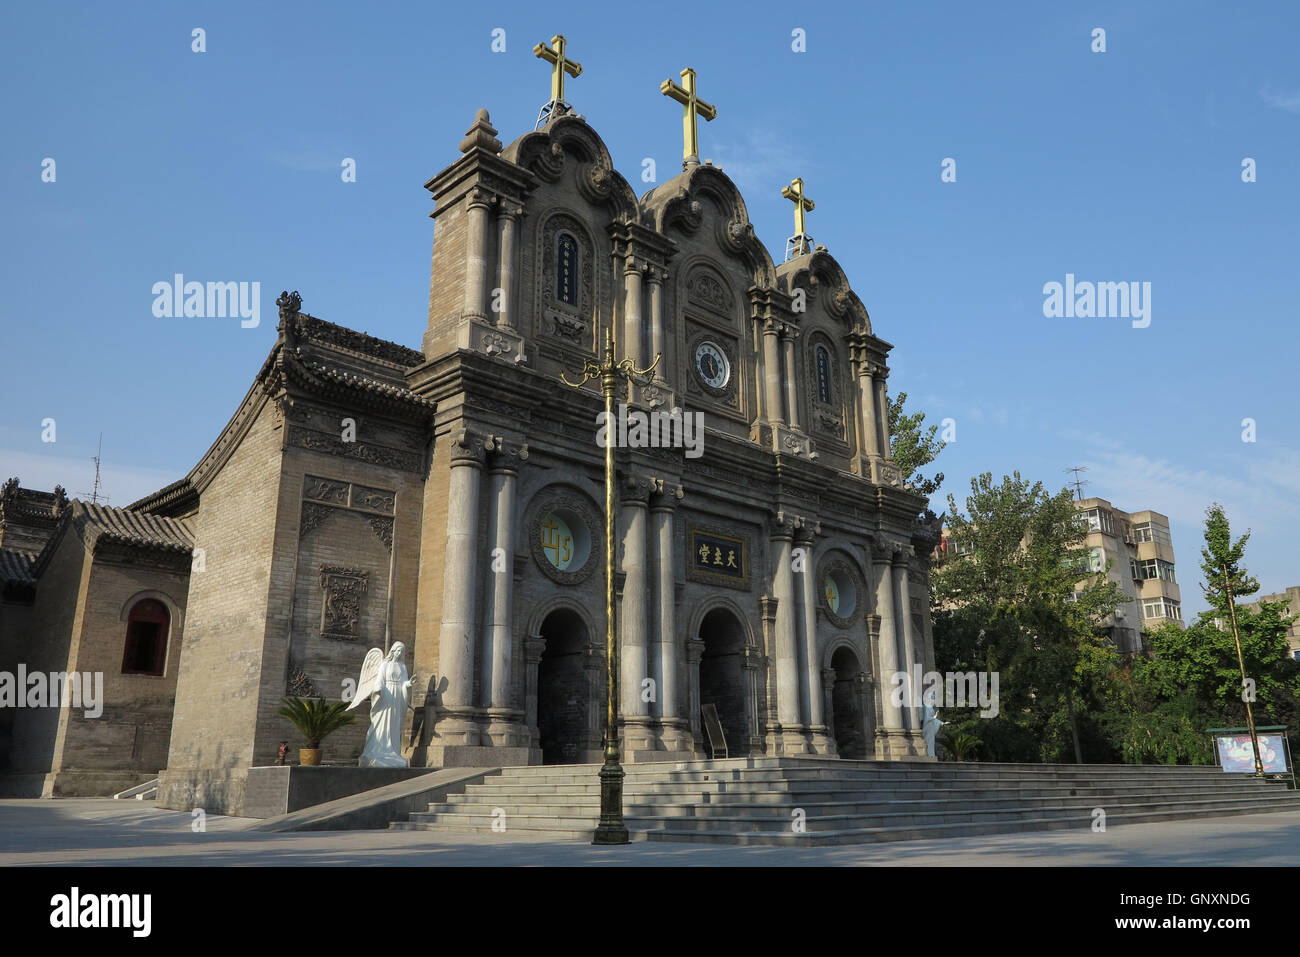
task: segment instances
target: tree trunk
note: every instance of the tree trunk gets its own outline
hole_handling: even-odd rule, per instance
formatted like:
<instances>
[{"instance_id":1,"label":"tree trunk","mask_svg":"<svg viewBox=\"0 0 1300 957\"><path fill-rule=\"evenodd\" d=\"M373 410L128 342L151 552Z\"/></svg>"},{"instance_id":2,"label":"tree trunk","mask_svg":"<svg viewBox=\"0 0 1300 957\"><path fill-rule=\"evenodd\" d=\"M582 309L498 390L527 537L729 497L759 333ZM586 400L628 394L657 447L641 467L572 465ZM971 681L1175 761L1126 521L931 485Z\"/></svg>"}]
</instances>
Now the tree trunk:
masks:
<instances>
[{"instance_id":1,"label":"tree trunk","mask_svg":"<svg viewBox=\"0 0 1300 957\"><path fill-rule=\"evenodd\" d=\"M1078 734L1077 723L1072 701L1072 688L1067 685L1066 692L1066 701L1070 727L1074 750L1075 751L1076 763L1082 764L1084 763Z\"/></svg>"}]
</instances>

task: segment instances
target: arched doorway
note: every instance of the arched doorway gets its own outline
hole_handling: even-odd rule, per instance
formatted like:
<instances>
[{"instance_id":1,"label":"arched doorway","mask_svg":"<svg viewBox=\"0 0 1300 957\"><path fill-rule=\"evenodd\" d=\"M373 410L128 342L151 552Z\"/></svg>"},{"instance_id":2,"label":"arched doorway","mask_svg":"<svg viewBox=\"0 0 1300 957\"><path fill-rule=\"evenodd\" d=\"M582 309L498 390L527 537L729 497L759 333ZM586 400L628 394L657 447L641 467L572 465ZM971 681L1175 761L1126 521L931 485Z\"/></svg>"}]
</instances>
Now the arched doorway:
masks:
<instances>
[{"instance_id":1,"label":"arched doorway","mask_svg":"<svg viewBox=\"0 0 1300 957\"><path fill-rule=\"evenodd\" d=\"M743 666L743 651L746 642L744 629L740 621L727 609L718 608L707 613L700 624L699 639L704 645L699 663L699 701L701 708L711 703L715 706L725 734L729 757L748 756L750 728L747 719L747 681ZM701 743L707 743L707 733Z\"/></svg>"},{"instance_id":2,"label":"arched doorway","mask_svg":"<svg viewBox=\"0 0 1300 957\"><path fill-rule=\"evenodd\" d=\"M568 764L582 762L585 747L590 700L589 679L586 667L588 629L580 616L570 609L558 609L548 614L539 631L546 644L538 662L537 693L537 723L544 764Z\"/></svg>"},{"instance_id":3,"label":"arched doorway","mask_svg":"<svg viewBox=\"0 0 1300 957\"><path fill-rule=\"evenodd\" d=\"M831 666L835 673L834 683L832 692L833 724L837 750L841 757L851 759L868 759L867 739L862 702L862 670L857 657L849 647L841 647L832 655Z\"/></svg>"}]
</instances>

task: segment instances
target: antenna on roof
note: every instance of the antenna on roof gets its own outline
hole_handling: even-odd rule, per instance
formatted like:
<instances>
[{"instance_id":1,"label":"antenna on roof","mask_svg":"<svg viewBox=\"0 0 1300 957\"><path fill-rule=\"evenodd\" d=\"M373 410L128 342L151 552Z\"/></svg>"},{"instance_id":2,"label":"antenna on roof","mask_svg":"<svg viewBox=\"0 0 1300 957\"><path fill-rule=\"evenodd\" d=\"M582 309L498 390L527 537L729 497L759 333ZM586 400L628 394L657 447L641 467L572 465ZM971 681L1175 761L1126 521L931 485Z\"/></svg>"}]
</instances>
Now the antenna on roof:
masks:
<instances>
[{"instance_id":1,"label":"antenna on roof","mask_svg":"<svg viewBox=\"0 0 1300 957\"><path fill-rule=\"evenodd\" d=\"M99 504L101 498L107 504L111 496L101 492L102 485L101 478L102 433L99 437L99 442L96 456L93 459L95 466L95 475L92 491L80 493L89 497L92 504Z\"/></svg>"},{"instance_id":2,"label":"antenna on roof","mask_svg":"<svg viewBox=\"0 0 1300 957\"><path fill-rule=\"evenodd\" d=\"M1066 484L1075 488L1077 500L1082 500L1082 486L1090 484L1088 481L1079 479L1079 473L1089 470L1087 467L1070 467L1063 471L1075 473L1075 481Z\"/></svg>"}]
</instances>

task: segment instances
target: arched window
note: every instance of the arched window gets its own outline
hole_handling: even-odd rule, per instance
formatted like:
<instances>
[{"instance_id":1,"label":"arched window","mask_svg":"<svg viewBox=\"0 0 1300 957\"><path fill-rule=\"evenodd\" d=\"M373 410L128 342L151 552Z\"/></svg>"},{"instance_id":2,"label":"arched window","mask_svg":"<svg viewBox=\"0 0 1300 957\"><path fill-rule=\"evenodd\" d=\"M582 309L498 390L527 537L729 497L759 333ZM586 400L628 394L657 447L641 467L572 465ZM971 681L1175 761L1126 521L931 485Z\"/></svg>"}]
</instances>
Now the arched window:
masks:
<instances>
[{"instance_id":1,"label":"arched window","mask_svg":"<svg viewBox=\"0 0 1300 957\"><path fill-rule=\"evenodd\" d=\"M823 345L818 344L815 351L816 381L817 396L819 401L828 405L832 404L832 360L829 350Z\"/></svg>"},{"instance_id":2,"label":"arched window","mask_svg":"<svg viewBox=\"0 0 1300 957\"><path fill-rule=\"evenodd\" d=\"M166 646L169 629L169 615L167 609L160 601L153 599L143 599L134 605L128 618L122 669L122 674L132 674L161 676L164 672Z\"/></svg>"},{"instance_id":3,"label":"arched window","mask_svg":"<svg viewBox=\"0 0 1300 957\"><path fill-rule=\"evenodd\" d=\"M579 305L579 247L577 241L571 234L563 232L557 235L556 257L555 266L556 270L555 297L559 302L575 306Z\"/></svg>"}]
</instances>

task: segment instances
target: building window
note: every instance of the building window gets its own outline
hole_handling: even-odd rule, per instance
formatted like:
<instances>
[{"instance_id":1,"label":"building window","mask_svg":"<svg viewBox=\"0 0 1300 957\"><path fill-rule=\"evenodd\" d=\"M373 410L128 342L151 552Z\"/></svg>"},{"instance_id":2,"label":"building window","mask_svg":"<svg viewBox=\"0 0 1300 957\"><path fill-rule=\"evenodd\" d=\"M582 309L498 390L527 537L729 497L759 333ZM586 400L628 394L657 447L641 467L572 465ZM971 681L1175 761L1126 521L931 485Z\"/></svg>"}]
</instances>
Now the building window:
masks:
<instances>
[{"instance_id":1,"label":"building window","mask_svg":"<svg viewBox=\"0 0 1300 957\"><path fill-rule=\"evenodd\" d=\"M1175 569L1173 564L1162 560L1157 560L1157 567L1158 577L1162 580L1167 582L1176 584Z\"/></svg>"},{"instance_id":2,"label":"building window","mask_svg":"<svg viewBox=\"0 0 1300 957\"><path fill-rule=\"evenodd\" d=\"M1143 577L1138 563L1135 559L1129 558L1131 577L1134 581L1140 581Z\"/></svg>"},{"instance_id":3,"label":"building window","mask_svg":"<svg viewBox=\"0 0 1300 957\"><path fill-rule=\"evenodd\" d=\"M576 240L571 234L561 232L557 238L557 243L555 296L558 301L568 305L578 306L579 247Z\"/></svg>"},{"instance_id":4,"label":"building window","mask_svg":"<svg viewBox=\"0 0 1300 957\"><path fill-rule=\"evenodd\" d=\"M818 345L815 351L816 361L817 391L818 401L828 405L832 404L832 383L831 358L829 350L824 345Z\"/></svg>"},{"instance_id":5,"label":"building window","mask_svg":"<svg viewBox=\"0 0 1300 957\"><path fill-rule=\"evenodd\" d=\"M1136 542L1153 542L1172 547L1172 541L1168 529L1162 525L1147 521L1133 526L1133 535Z\"/></svg>"},{"instance_id":6,"label":"building window","mask_svg":"<svg viewBox=\"0 0 1300 957\"><path fill-rule=\"evenodd\" d=\"M953 553L956 556L972 555L974 551L974 547L972 542L964 540L952 541Z\"/></svg>"},{"instance_id":7,"label":"building window","mask_svg":"<svg viewBox=\"0 0 1300 957\"><path fill-rule=\"evenodd\" d=\"M1163 619L1181 621L1182 619L1180 603L1164 597L1144 600L1142 607L1142 615L1144 619Z\"/></svg>"},{"instance_id":8,"label":"building window","mask_svg":"<svg viewBox=\"0 0 1300 957\"><path fill-rule=\"evenodd\" d=\"M1100 531L1109 535L1114 533L1113 519L1110 512L1097 508L1093 508L1081 512L1088 525L1090 531Z\"/></svg>"},{"instance_id":9,"label":"building window","mask_svg":"<svg viewBox=\"0 0 1300 957\"><path fill-rule=\"evenodd\" d=\"M1151 523L1149 522L1137 524L1133 526L1132 534L1136 542L1149 542L1153 541Z\"/></svg>"},{"instance_id":10,"label":"building window","mask_svg":"<svg viewBox=\"0 0 1300 957\"><path fill-rule=\"evenodd\" d=\"M164 673L166 646L169 629L169 615L165 605L154 599L141 599L131 610L128 619L122 666L122 674L129 674L160 676Z\"/></svg>"},{"instance_id":11,"label":"building window","mask_svg":"<svg viewBox=\"0 0 1300 957\"><path fill-rule=\"evenodd\" d=\"M1106 561L1104 553L1101 548L1095 547L1090 549L1088 570L1091 572L1101 572L1105 570L1106 566Z\"/></svg>"}]
</instances>

